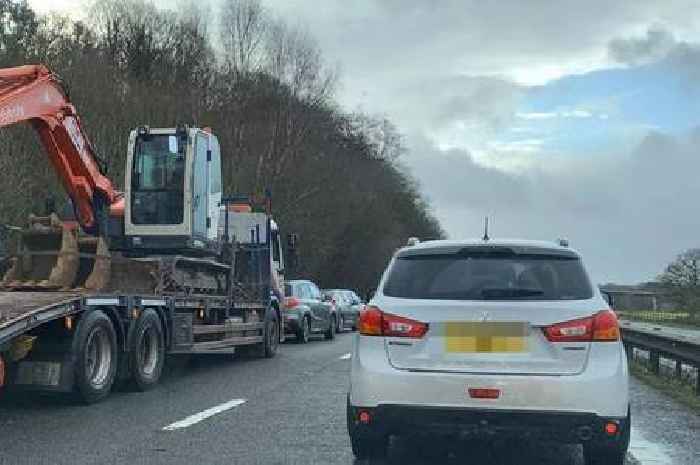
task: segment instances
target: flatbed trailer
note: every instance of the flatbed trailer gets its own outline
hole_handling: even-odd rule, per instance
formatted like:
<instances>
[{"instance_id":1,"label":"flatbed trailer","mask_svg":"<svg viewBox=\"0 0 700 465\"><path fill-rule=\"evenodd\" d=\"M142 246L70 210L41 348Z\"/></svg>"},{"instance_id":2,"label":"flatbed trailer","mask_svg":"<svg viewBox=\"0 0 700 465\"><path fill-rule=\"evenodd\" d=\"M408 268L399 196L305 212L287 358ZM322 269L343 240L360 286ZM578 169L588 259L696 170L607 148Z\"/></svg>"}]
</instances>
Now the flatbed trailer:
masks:
<instances>
[{"instance_id":1,"label":"flatbed trailer","mask_svg":"<svg viewBox=\"0 0 700 465\"><path fill-rule=\"evenodd\" d=\"M264 307L256 302L233 302L229 297L201 295L179 296L96 294L83 294L72 292L0 292L0 353L3 359L5 387L11 390L78 393L89 403L99 400L108 394L112 384L142 375L137 387L146 390L158 382L166 354L232 354L238 349L245 348L261 357L273 356L282 335L279 329L279 317L276 306ZM142 328L145 315L156 315L159 321L144 333ZM103 327L110 324L113 332Z\"/></svg>"},{"instance_id":2,"label":"flatbed trailer","mask_svg":"<svg viewBox=\"0 0 700 465\"><path fill-rule=\"evenodd\" d=\"M100 293L81 291L0 290L0 385L11 391L36 391L78 394L87 403L95 402L107 396L115 383L131 382L137 389L146 390L157 385L167 354L232 354L241 349L256 357L273 357L284 336L281 326L280 303L270 287L270 252L269 242L239 246L235 269L225 295L198 294L190 292L154 294L112 292Z\"/></svg>"}]
</instances>

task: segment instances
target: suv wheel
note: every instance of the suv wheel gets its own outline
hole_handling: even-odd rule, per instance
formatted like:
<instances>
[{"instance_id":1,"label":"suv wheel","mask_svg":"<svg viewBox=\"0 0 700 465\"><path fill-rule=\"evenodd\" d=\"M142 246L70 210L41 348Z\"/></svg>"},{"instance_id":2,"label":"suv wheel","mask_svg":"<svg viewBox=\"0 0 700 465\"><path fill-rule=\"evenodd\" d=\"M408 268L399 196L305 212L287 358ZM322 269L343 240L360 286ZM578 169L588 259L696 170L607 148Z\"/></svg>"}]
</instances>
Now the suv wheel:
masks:
<instances>
[{"instance_id":1,"label":"suv wheel","mask_svg":"<svg viewBox=\"0 0 700 465\"><path fill-rule=\"evenodd\" d=\"M352 452L358 460L375 459L382 459L386 457L387 453L387 442L385 438L364 434L350 434Z\"/></svg>"},{"instance_id":2,"label":"suv wheel","mask_svg":"<svg viewBox=\"0 0 700 465\"><path fill-rule=\"evenodd\" d=\"M388 442L386 436L377 435L367 431L361 432L357 430L353 416L353 410L348 397L346 407L346 415L348 432L350 437L352 451L355 457L360 460L373 459L382 459L386 457L387 453L387 448Z\"/></svg>"},{"instance_id":3,"label":"suv wheel","mask_svg":"<svg viewBox=\"0 0 700 465\"><path fill-rule=\"evenodd\" d=\"M587 465L624 465L626 456L626 450L622 450L617 447L604 447L584 446L584 463Z\"/></svg>"},{"instance_id":4,"label":"suv wheel","mask_svg":"<svg viewBox=\"0 0 700 465\"><path fill-rule=\"evenodd\" d=\"M628 413L627 418L624 423L624 429L621 433L619 442L612 444L603 446L594 444L584 444L583 450L584 456L584 463L587 465L624 465L631 436L631 413L628 407Z\"/></svg>"}]
</instances>

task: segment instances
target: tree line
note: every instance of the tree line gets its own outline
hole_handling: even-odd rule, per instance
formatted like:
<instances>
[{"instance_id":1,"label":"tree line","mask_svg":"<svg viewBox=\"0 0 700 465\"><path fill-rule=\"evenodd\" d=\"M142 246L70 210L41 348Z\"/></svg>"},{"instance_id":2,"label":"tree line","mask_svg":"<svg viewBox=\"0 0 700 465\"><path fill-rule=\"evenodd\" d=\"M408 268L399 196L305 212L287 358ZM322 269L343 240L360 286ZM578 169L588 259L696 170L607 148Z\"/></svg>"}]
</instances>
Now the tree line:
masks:
<instances>
[{"instance_id":1,"label":"tree line","mask_svg":"<svg viewBox=\"0 0 700 465\"><path fill-rule=\"evenodd\" d=\"M327 64L315 39L302 28L291 26L264 8L259 0L223 0L215 11L191 1L182 0L175 11L159 9L147 0L99 0L91 3L85 22L56 14L39 15L23 0L0 0L0 67L43 62L63 78L86 129L111 179L122 188L128 132L136 126L171 127L180 124L212 127L221 144L224 193L260 193L267 189L272 190L275 216L286 231L298 233L299 258L296 276L314 279L323 287L350 287L363 291L374 287L392 252L411 236L440 239L444 234L413 178L401 167L400 158L405 149L400 132L387 118L345 111L333 96L339 78L333 67ZM23 224L30 212L42 212L48 194L60 199L63 191L30 127L0 128L0 199L0 223Z\"/></svg>"}]
</instances>

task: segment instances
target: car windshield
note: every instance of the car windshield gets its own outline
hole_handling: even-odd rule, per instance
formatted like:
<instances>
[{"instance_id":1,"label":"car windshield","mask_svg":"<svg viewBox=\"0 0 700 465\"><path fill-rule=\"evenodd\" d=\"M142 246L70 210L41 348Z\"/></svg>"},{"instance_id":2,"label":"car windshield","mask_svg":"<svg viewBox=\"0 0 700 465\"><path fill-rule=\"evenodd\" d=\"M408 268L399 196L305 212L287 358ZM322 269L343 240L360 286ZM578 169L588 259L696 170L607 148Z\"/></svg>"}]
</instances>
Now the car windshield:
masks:
<instances>
[{"instance_id":1,"label":"car windshield","mask_svg":"<svg viewBox=\"0 0 700 465\"><path fill-rule=\"evenodd\" d=\"M397 258L390 271L382 293L387 296L417 299L492 300L570 300L587 299L592 296L592 288L580 260L576 257L552 255L533 255L513 254L509 256L497 255L491 257L487 255L437 254L435 255L416 255Z\"/></svg>"}]
</instances>

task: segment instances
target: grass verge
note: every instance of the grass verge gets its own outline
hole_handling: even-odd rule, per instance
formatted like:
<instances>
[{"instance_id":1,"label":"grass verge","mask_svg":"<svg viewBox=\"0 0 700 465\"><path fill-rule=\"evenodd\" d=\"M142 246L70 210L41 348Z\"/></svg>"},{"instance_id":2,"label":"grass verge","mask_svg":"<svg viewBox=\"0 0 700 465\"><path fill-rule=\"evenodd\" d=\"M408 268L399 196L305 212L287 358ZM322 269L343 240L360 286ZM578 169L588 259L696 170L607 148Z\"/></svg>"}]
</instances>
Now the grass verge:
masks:
<instances>
[{"instance_id":1,"label":"grass verge","mask_svg":"<svg viewBox=\"0 0 700 465\"><path fill-rule=\"evenodd\" d=\"M690 408L696 413L700 414L700 396L696 396L692 387L687 383L674 378L663 376L659 376L652 373L643 365L635 362L630 364L630 372L638 379L648 385L660 391L686 406Z\"/></svg>"}]
</instances>

